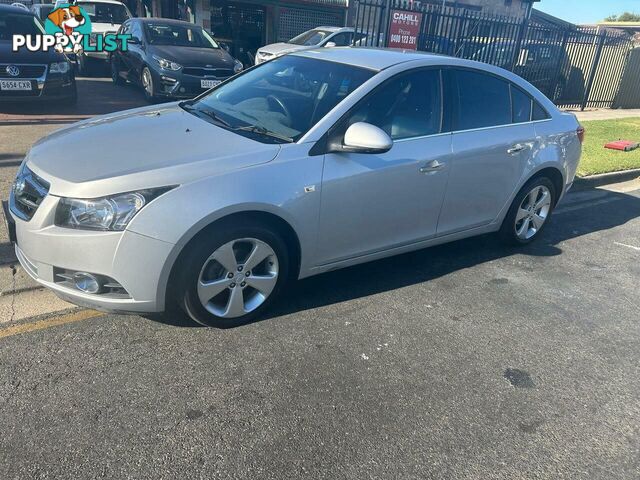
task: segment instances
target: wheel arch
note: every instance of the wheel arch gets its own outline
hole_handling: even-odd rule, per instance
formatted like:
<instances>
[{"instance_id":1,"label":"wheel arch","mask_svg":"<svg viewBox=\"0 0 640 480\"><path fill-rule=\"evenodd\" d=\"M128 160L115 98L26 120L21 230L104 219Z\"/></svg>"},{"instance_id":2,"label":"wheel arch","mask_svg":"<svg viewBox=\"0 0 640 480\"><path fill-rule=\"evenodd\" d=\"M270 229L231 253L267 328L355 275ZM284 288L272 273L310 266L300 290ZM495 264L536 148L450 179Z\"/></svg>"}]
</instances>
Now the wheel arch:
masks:
<instances>
[{"instance_id":1,"label":"wheel arch","mask_svg":"<svg viewBox=\"0 0 640 480\"><path fill-rule=\"evenodd\" d=\"M175 282L181 260L187 254L189 246L207 233L210 229L219 228L236 224L240 222L264 225L274 230L281 235L291 253L290 262L290 278L297 278L300 270L302 251L299 236L291 224L281 216L264 210L246 210L226 214L201 226L193 231L188 232L176 245L175 252L171 257L164 269L166 273L161 277L167 279L159 284L158 298L164 301L165 310L169 304L170 296L173 290L172 286Z\"/></svg>"},{"instance_id":2,"label":"wheel arch","mask_svg":"<svg viewBox=\"0 0 640 480\"><path fill-rule=\"evenodd\" d=\"M523 186L527 183L533 179L542 177L546 177L550 179L554 186L556 190L556 195L554 201L554 207L556 206L560 198L562 197L564 188L564 176L560 169L554 166L547 166L537 171L532 175L524 182Z\"/></svg>"}]
</instances>

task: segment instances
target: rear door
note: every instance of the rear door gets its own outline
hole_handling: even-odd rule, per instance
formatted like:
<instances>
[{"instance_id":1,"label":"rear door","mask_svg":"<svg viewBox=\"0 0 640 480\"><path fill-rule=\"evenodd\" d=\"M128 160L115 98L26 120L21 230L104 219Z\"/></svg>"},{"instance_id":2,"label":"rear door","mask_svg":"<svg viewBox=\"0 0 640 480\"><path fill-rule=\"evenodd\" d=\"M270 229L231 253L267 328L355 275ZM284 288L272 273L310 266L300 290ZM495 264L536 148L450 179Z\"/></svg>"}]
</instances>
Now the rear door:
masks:
<instances>
[{"instance_id":1,"label":"rear door","mask_svg":"<svg viewBox=\"0 0 640 480\"><path fill-rule=\"evenodd\" d=\"M452 69L447 72L451 89L448 96L452 107L453 125L451 170L446 194L438 226L438 234L443 235L489 224L496 219L511 197L522 175L535 143L535 129L531 121L532 103L528 95L503 78L479 70L467 69Z\"/></svg>"}]
</instances>

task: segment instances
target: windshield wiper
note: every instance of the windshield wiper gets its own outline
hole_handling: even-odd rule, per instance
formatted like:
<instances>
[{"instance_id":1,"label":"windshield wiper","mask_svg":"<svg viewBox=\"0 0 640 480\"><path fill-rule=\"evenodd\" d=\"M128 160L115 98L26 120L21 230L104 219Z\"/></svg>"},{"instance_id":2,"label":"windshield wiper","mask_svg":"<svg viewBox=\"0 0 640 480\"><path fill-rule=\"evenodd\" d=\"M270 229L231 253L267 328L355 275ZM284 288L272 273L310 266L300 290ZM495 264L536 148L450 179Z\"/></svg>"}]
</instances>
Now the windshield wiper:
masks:
<instances>
[{"instance_id":1,"label":"windshield wiper","mask_svg":"<svg viewBox=\"0 0 640 480\"><path fill-rule=\"evenodd\" d=\"M192 105L191 101L186 101L179 104L183 109L189 112L192 112L197 115L203 115L216 123L220 124L229 129L235 129L230 123L223 119L219 116L212 110L204 110L197 108Z\"/></svg>"},{"instance_id":2,"label":"windshield wiper","mask_svg":"<svg viewBox=\"0 0 640 480\"><path fill-rule=\"evenodd\" d=\"M271 131L262 126L256 125L250 125L248 126L235 128L234 130L239 131L245 131L258 134L291 143L294 141L293 138L287 137Z\"/></svg>"}]
</instances>

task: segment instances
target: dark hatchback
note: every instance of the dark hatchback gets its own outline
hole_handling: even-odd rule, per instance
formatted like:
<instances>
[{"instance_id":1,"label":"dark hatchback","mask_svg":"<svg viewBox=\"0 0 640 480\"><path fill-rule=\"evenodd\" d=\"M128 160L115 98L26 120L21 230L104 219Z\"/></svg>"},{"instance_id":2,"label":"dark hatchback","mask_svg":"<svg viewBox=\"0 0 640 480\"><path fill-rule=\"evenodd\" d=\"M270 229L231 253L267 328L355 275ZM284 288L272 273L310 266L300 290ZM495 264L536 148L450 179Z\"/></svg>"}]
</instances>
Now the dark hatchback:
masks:
<instances>
[{"instance_id":1,"label":"dark hatchback","mask_svg":"<svg viewBox=\"0 0 640 480\"><path fill-rule=\"evenodd\" d=\"M55 52L52 47L46 52L42 51L34 52L23 49L17 52L12 52L12 45L13 35L30 35L35 36L44 34L44 29L34 14L23 9L4 5L0 5L0 101L22 102L31 100L35 101L50 100L73 104L77 99L77 93L74 73L72 65L64 54Z\"/></svg>"},{"instance_id":2,"label":"dark hatchback","mask_svg":"<svg viewBox=\"0 0 640 480\"><path fill-rule=\"evenodd\" d=\"M110 56L112 79L116 85L128 80L141 86L148 101L152 101L161 98L177 99L184 98L191 98L220 83L242 70L242 64L236 60L213 39L204 29L188 22L156 18L135 19L125 22L118 33L131 35L127 51L119 49Z\"/></svg>"}]
</instances>

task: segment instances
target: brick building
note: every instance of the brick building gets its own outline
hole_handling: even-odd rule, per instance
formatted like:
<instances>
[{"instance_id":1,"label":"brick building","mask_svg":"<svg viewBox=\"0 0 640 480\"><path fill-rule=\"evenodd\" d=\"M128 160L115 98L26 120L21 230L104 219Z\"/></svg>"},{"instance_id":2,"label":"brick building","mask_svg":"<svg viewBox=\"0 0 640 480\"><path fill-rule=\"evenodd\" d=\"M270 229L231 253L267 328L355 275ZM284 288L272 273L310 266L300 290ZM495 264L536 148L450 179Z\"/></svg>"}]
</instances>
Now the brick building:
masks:
<instances>
[{"instance_id":1,"label":"brick building","mask_svg":"<svg viewBox=\"0 0 640 480\"><path fill-rule=\"evenodd\" d=\"M456 1L446 0L446 5L448 6L468 9L494 15L502 15L512 17L524 18L529 16L534 3L542 0L464 0ZM430 3L442 3L437 0L430 0Z\"/></svg>"}]
</instances>

